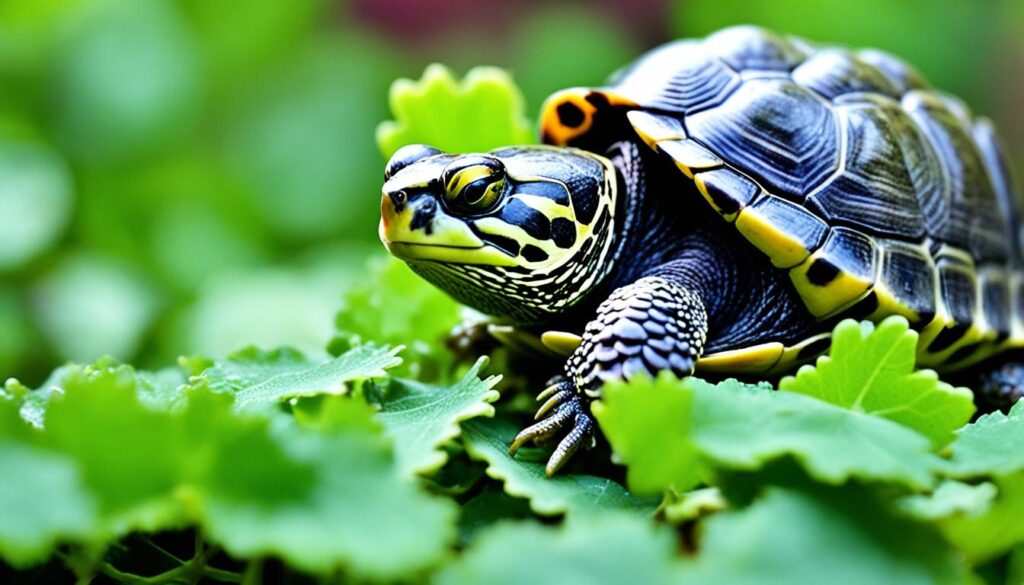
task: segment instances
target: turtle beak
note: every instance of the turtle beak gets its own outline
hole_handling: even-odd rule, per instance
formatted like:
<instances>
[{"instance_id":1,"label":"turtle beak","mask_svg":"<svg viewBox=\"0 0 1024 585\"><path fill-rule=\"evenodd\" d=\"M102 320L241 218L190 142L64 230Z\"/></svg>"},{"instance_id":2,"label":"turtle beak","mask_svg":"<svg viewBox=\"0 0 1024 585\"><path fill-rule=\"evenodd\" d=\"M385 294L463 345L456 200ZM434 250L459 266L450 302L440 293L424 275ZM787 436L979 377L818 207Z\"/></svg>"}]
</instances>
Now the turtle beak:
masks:
<instances>
[{"instance_id":1,"label":"turtle beak","mask_svg":"<svg viewBox=\"0 0 1024 585\"><path fill-rule=\"evenodd\" d=\"M379 226L379 237L390 253L403 260L431 260L443 262L471 264L514 265L514 259L481 240L464 221L445 213L432 197L421 195L409 202L401 192L390 193L384 192L381 202L381 220Z\"/></svg>"}]
</instances>

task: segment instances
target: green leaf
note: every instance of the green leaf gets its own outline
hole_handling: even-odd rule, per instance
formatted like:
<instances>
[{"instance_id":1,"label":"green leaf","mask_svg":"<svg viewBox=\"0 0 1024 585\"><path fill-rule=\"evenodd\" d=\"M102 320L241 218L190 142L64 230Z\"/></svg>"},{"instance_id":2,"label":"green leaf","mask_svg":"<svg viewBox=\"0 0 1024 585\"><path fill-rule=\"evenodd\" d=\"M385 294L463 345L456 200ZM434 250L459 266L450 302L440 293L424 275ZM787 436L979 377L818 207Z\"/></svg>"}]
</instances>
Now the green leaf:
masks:
<instances>
[{"instance_id":1,"label":"green leaf","mask_svg":"<svg viewBox=\"0 0 1024 585\"><path fill-rule=\"evenodd\" d=\"M27 467L26 482L46 472L66 502L50 505L59 519L24 503L24 498L50 490L47 486L8 499L24 506L24 514L37 525L28 532L21 521L7 530L25 538L21 547L3 546L4 555L17 560L42 558L58 538L80 543L101 551L109 542L133 531L157 531L194 526L238 559L276 555L297 570L325 575L344 567L355 579L400 580L428 569L444 555L456 536L455 509L450 501L430 497L399 471L381 425L373 421L373 410L363 402L344 397L346 404L363 406L331 417L331 424L310 429L271 409L256 415L237 412L232 393L211 391L204 386L184 390L185 403L165 399L167 388L154 389L151 376L141 377L127 366L71 366L60 376L60 388L46 406L43 431L26 430L51 457L6 450L4 437L20 437L6 426L0 427L0 458L35 457L38 468ZM251 352L236 381L223 371L223 383L258 379L259 357ZM280 352L264 354L266 371L279 372L293 354ZM7 476L0 480L0 491L24 487ZM2 413L15 418L16 401L4 400ZM80 502L95 502L95 523L80 511L90 509ZM76 499L74 473L79 475L82 495Z\"/></svg>"},{"instance_id":2,"label":"green leaf","mask_svg":"<svg viewBox=\"0 0 1024 585\"><path fill-rule=\"evenodd\" d=\"M185 511L180 500L175 497L175 489L180 483L183 462L190 456L180 427L171 415L146 408L138 397L138 379L130 366L100 366L70 367L63 375L59 393L49 400L44 421L44 442L49 448L69 456L77 465L85 485L96 499L99 516L97 538L120 536L134 530L158 530L178 525L183 520Z\"/></svg>"},{"instance_id":3,"label":"green leaf","mask_svg":"<svg viewBox=\"0 0 1024 585\"><path fill-rule=\"evenodd\" d=\"M891 317L876 326L869 322L842 321L834 330L830 355L818 358L816 366L803 366L795 376L786 377L780 383L780 389L808 395L857 412L865 412L890 419L926 435L938 446L951 441L953 431L967 423L974 411L973 395L968 389L955 387L940 381L933 370L914 370L918 335L902 317Z\"/></svg>"},{"instance_id":4,"label":"green leaf","mask_svg":"<svg viewBox=\"0 0 1024 585\"><path fill-rule=\"evenodd\" d=\"M784 583L791 585L890 583L931 585L961 583L964 571L933 531L908 521L890 516L868 493L857 488L837 490L816 489L808 492L774 487L768 489L762 498L746 509L715 514L703 523L699 554L694 565L687 568L679 582L707 585L738 585L768 583Z\"/></svg>"},{"instance_id":5,"label":"green leaf","mask_svg":"<svg viewBox=\"0 0 1024 585\"><path fill-rule=\"evenodd\" d=\"M1024 456L1021 452L1022 439L1024 439L1024 401L1019 401L1008 413L994 412L981 417L958 431L957 438L950 447L952 452L947 471L952 476L962 478L989 477L999 490L990 508L982 514L953 514L939 522L943 532L972 562L979 563L994 559L1024 541L1024 475Z\"/></svg>"},{"instance_id":6,"label":"green leaf","mask_svg":"<svg viewBox=\"0 0 1024 585\"><path fill-rule=\"evenodd\" d=\"M360 346L325 362L310 362L294 350L284 349L266 352L251 347L234 354L206 371L200 378L208 381L210 388L216 391L226 390L235 393L235 407L241 410L273 404L294 398L326 394L339 394L347 392L347 383L355 381L386 376L385 370L401 363L397 355L401 348L390 349L385 347Z\"/></svg>"},{"instance_id":7,"label":"green leaf","mask_svg":"<svg viewBox=\"0 0 1024 585\"><path fill-rule=\"evenodd\" d=\"M453 355L444 345L444 341L460 320L460 306L444 293L415 274L403 262L389 257L383 262L372 265L362 283L349 290L344 296L344 308L337 314L336 325L339 336L346 339L367 340L395 346L406 345L404 365L397 371L423 382L445 377L453 362Z\"/></svg>"},{"instance_id":8,"label":"green leaf","mask_svg":"<svg viewBox=\"0 0 1024 585\"><path fill-rule=\"evenodd\" d=\"M931 451L931 445L925 437L903 426L882 418L838 407L800 394L787 392L770 392L729 381L714 385L689 377L684 383L696 389L693 411L696 440L702 454L719 466L739 470L757 470L769 462L784 456L792 457L817 481L834 485L842 484L850 479L901 484L913 489L926 489L934 483L933 473L942 463Z\"/></svg>"},{"instance_id":9,"label":"green leaf","mask_svg":"<svg viewBox=\"0 0 1024 585\"><path fill-rule=\"evenodd\" d=\"M94 503L83 485L73 460L26 445L13 444L0 439L0 469L5 470L5 477L0 483L0 544L0 559L19 567L31 565L47 558L55 545L59 542L84 536L93 531L95 519Z\"/></svg>"},{"instance_id":10,"label":"green leaf","mask_svg":"<svg viewBox=\"0 0 1024 585\"><path fill-rule=\"evenodd\" d=\"M390 93L390 106L396 120L381 123L377 130L377 142L386 159L405 144L427 144L448 152L482 152L504 146L535 143L531 126L524 114L523 97L507 72L490 66L471 69L461 83L455 80L450 70L440 64L429 65L419 81L401 79L393 82Z\"/></svg>"},{"instance_id":11,"label":"green leaf","mask_svg":"<svg viewBox=\"0 0 1024 585\"><path fill-rule=\"evenodd\" d=\"M500 396L493 388L501 376L492 376L481 381L478 374L487 362L486 358L480 358L469 372L459 381L449 387L424 384L408 380L391 380L377 417L393 440L399 470L408 475L432 473L445 464L448 458L441 445L459 435L459 422L482 416L489 417L494 416L494 408L491 404Z\"/></svg>"},{"instance_id":12,"label":"green leaf","mask_svg":"<svg viewBox=\"0 0 1024 585\"><path fill-rule=\"evenodd\" d=\"M978 516L990 509L998 491L994 484L987 482L974 485L951 480L943 481L930 495L913 495L903 498L900 502L901 509L913 518L928 521L942 519L957 515Z\"/></svg>"},{"instance_id":13,"label":"green leaf","mask_svg":"<svg viewBox=\"0 0 1024 585\"><path fill-rule=\"evenodd\" d=\"M270 555L280 556L298 570L324 574L343 566L360 579L393 580L416 574L439 561L455 538L456 509L449 501L428 497L414 483L400 477L384 436L371 423L368 410L363 421L352 420L347 427L313 430L293 424L272 424L260 418L241 418L234 415L223 395L200 394L191 402L187 424L194 447L193 458L202 462L202 480L197 486L205 532L236 558L254 558Z\"/></svg>"},{"instance_id":14,"label":"green leaf","mask_svg":"<svg viewBox=\"0 0 1024 585\"><path fill-rule=\"evenodd\" d=\"M718 488L710 487L691 491L678 495L671 494L670 498L662 510L665 518L669 523L676 524L700 518L708 514L720 511L727 507L727 503Z\"/></svg>"},{"instance_id":15,"label":"green leaf","mask_svg":"<svg viewBox=\"0 0 1024 585\"><path fill-rule=\"evenodd\" d=\"M994 412L983 416L958 431L956 440L951 446L952 454L949 464L949 473L957 477L969 477L985 475L1007 475L1024 470L1024 400L1020 400L1008 413Z\"/></svg>"},{"instance_id":16,"label":"green leaf","mask_svg":"<svg viewBox=\"0 0 1024 585\"><path fill-rule=\"evenodd\" d=\"M34 390L27 387L16 379L7 379L4 388L4 392L20 404L19 412L22 419L36 427L42 427L47 404L55 392L60 392L61 382L66 374L72 370L73 366L65 366L55 369L39 388Z\"/></svg>"},{"instance_id":17,"label":"green leaf","mask_svg":"<svg viewBox=\"0 0 1024 585\"><path fill-rule=\"evenodd\" d=\"M156 410L174 411L184 407L186 403L185 387L187 380L185 373L178 367L168 367L155 372L143 371L137 372L138 382L137 390L140 400L147 406Z\"/></svg>"},{"instance_id":18,"label":"green leaf","mask_svg":"<svg viewBox=\"0 0 1024 585\"><path fill-rule=\"evenodd\" d=\"M503 482L505 491L510 495L528 499L534 512L543 515L554 515L568 512L572 514L590 514L609 509L631 510L639 514L653 513L658 503L657 499L639 498L632 495L616 482L606 478L580 474L560 474L547 479L543 463L522 460L522 450L518 459L508 456L508 447L518 430L514 424L504 419L474 419L463 424L463 437L468 452L471 456L488 464L487 475Z\"/></svg>"},{"instance_id":19,"label":"green leaf","mask_svg":"<svg viewBox=\"0 0 1024 585\"><path fill-rule=\"evenodd\" d=\"M494 484L490 484L479 493L465 502L462 507L460 517L460 542L464 544L469 542L481 531L503 520L519 520L534 519L533 514L526 500L510 496L499 487Z\"/></svg>"},{"instance_id":20,"label":"green leaf","mask_svg":"<svg viewBox=\"0 0 1024 585\"><path fill-rule=\"evenodd\" d=\"M563 526L555 527L523 522L507 522L482 532L463 555L439 574L435 581L438 585L547 583L598 584L642 583L651 585L677 583L682 562L675 554L675 543L668 529L629 515L605 513L590 515L572 515Z\"/></svg>"},{"instance_id":21,"label":"green leaf","mask_svg":"<svg viewBox=\"0 0 1024 585\"><path fill-rule=\"evenodd\" d=\"M631 383L613 382L602 387L601 400L593 403L593 413L621 462L627 466L627 486L636 493L660 493L670 487L683 492L699 484L704 468L697 446L693 442L693 426L692 404L695 392L670 375L664 374L655 379L642 379Z\"/></svg>"},{"instance_id":22,"label":"green leaf","mask_svg":"<svg viewBox=\"0 0 1024 585\"><path fill-rule=\"evenodd\" d=\"M953 543L972 563L979 564L998 557L1024 542L1024 472L1018 472L1011 475L994 478L998 493L992 505L982 514L955 514L939 521L939 525L948 540Z\"/></svg>"},{"instance_id":23,"label":"green leaf","mask_svg":"<svg viewBox=\"0 0 1024 585\"><path fill-rule=\"evenodd\" d=\"M57 543L87 535L95 528L95 503L86 490L74 461L38 446L39 439L25 421L21 420L15 402L0 399L0 470L5 470L0 480L0 559L17 567L24 567L44 560Z\"/></svg>"},{"instance_id":24,"label":"green leaf","mask_svg":"<svg viewBox=\"0 0 1024 585\"><path fill-rule=\"evenodd\" d=\"M655 380L639 379L623 385L610 385L611 393L593 406L612 447L629 467L629 478L648 490L664 489L678 483L677 489L690 488L703 467L752 471L782 457L792 457L817 481L837 485L854 478L866 481L891 482L917 489L928 488L933 482L933 473L942 462L930 452L929 440L913 431L888 420L845 409L800 394L768 391L762 386L748 386L732 380L713 385L693 377L676 382L667 373Z\"/></svg>"}]
</instances>

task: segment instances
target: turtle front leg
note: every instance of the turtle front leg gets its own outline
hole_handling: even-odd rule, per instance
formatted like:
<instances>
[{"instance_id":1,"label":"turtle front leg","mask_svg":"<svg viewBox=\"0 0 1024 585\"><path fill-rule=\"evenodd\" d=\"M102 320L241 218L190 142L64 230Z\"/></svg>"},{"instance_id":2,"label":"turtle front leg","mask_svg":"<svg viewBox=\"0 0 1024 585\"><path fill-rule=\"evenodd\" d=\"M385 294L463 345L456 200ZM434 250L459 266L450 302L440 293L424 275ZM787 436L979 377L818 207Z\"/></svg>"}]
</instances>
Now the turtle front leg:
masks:
<instances>
[{"instance_id":1,"label":"turtle front leg","mask_svg":"<svg viewBox=\"0 0 1024 585\"><path fill-rule=\"evenodd\" d=\"M567 361L564 378L557 380L537 398L544 401L536 418L547 417L519 433L509 448L512 455L526 442L549 439L567 430L545 467L547 476L554 475L582 446L592 446L595 424L590 414L590 401L599 396L601 384L613 380L629 380L639 375L655 376L661 370L669 370L681 377L691 374L705 343L708 321L704 301L696 289L659 276L650 276L618 289L599 306L596 317L586 327L581 344Z\"/></svg>"}]
</instances>

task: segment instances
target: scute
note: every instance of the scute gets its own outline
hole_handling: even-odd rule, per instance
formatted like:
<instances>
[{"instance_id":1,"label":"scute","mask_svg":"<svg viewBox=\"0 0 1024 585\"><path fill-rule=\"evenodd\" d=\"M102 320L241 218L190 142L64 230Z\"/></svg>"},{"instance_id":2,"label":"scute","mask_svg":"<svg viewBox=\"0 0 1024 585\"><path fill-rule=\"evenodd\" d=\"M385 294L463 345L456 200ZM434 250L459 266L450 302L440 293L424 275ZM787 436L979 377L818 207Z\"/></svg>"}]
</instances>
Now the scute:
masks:
<instances>
[{"instance_id":1,"label":"scute","mask_svg":"<svg viewBox=\"0 0 1024 585\"><path fill-rule=\"evenodd\" d=\"M938 260L937 265L942 296L947 312L956 325L965 327L973 323L977 302L977 283L974 267L969 263L948 257L943 257Z\"/></svg>"},{"instance_id":2,"label":"scute","mask_svg":"<svg viewBox=\"0 0 1024 585\"><path fill-rule=\"evenodd\" d=\"M824 98L831 100L843 95L868 92L880 94L898 99L901 94L898 88L883 72L846 50L840 49L824 49L814 54L793 71L792 76L795 82L816 92Z\"/></svg>"},{"instance_id":3,"label":"scute","mask_svg":"<svg viewBox=\"0 0 1024 585\"><path fill-rule=\"evenodd\" d=\"M751 26L736 26L721 30L709 36L704 43L706 50L726 63L735 71L754 70L769 70L788 71L801 62L805 55L801 50L783 38L762 28Z\"/></svg>"},{"instance_id":4,"label":"scute","mask_svg":"<svg viewBox=\"0 0 1024 585\"><path fill-rule=\"evenodd\" d=\"M1003 223L1006 240L1009 244L1010 261L1012 266L1020 268L1022 264L1020 246L1019 215L1016 208L1016 195L1007 165L991 122L986 119L982 119L973 125L972 135L979 148L997 197L999 211L1003 219Z\"/></svg>"},{"instance_id":5,"label":"scute","mask_svg":"<svg viewBox=\"0 0 1024 585\"><path fill-rule=\"evenodd\" d=\"M737 229L756 247L769 256L773 264L779 268L790 268L803 262L812 252L820 247L829 229L828 225L801 206L770 194L764 194L752 205L742 210L735 222Z\"/></svg>"},{"instance_id":6,"label":"scute","mask_svg":"<svg viewBox=\"0 0 1024 585\"><path fill-rule=\"evenodd\" d=\"M892 314L904 315L912 324L928 324L937 312L936 268L933 260L926 247L893 240L885 240L880 243L883 254L882 265L879 278L874 291L878 301L877 314L865 315L869 317L882 317Z\"/></svg>"},{"instance_id":7,"label":"scute","mask_svg":"<svg viewBox=\"0 0 1024 585\"><path fill-rule=\"evenodd\" d=\"M715 210L719 212L727 221L735 221L737 214L749 205L760 192L760 187L750 179L729 168L723 167L694 174L694 181L698 189Z\"/></svg>"},{"instance_id":8,"label":"scute","mask_svg":"<svg viewBox=\"0 0 1024 585\"><path fill-rule=\"evenodd\" d=\"M882 71L896 87L900 95L907 93L908 91L928 88L928 84L920 74L902 60L888 53L874 49L864 49L857 54L860 59Z\"/></svg>"},{"instance_id":9,"label":"scute","mask_svg":"<svg viewBox=\"0 0 1024 585\"><path fill-rule=\"evenodd\" d=\"M1004 339L1010 336L1012 325L1012 293L1010 287L1010 274L1004 267L991 266L979 271L979 285L981 293L982 311L986 329L995 332L997 338Z\"/></svg>"},{"instance_id":10,"label":"scute","mask_svg":"<svg viewBox=\"0 0 1024 585\"><path fill-rule=\"evenodd\" d=\"M845 163L841 173L808 198L807 205L833 224L854 226L868 233L918 241L925 233L923 218L915 188L901 144L884 108L868 104L840 107L837 111L844 121L845 141Z\"/></svg>"},{"instance_id":11,"label":"scute","mask_svg":"<svg viewBox=\"0 0 1024 585\"><path fill-rule=\"evenodd\" d=\"M653 51L620 76L615 85L616 92L629 99L654 109L687 114L712 107L720 103L741 84L739 75L720 60L713 57L697 41L676 41Z\"/></svg>"},{"instance_id":12,"label":"scute","mask_svg":"<svg viewBox=\"0 0 1024 585\"><path fill-rule=\"evenodd\" d=\"M788 80L772 79L754 79L746 82L719 107L689 116L686 122L690 135L731 164L754 177L770 192L799 201L837 169L840 150L837 121L831 109L808 90Z\"/></svg>"},{"instance_id":13,"label":"scute","mask_svg":"<svg viewBox=\"0 0 1024 585\"><path fill-rule=\"evenodd\" d=\"M831 229L822 247L803 262L789 271L790 277L812 315L822 318L834 315L857 302L871 290L878 277L878 252L875 242L867 236L849 228L837 227Z\"/></svg>"},{"instance_id":14,"label":"scute","mask_svg":"<svg viewBox=\"0 0 1024 585\"><path fill-rule=\"evenodd\" d=\"M1006 222L1000 215L996 194L981 154L968 129L963 126L959 116L950 111L946 102L930 92L913 91L903 97L903 106L933 144L945 170L949 202L948 221L943 232L933 235L939 240L970 251L973 257L980 262L1005 262L1010 254L1004 231L991 229Z\"/></svg>"}]
</instances>

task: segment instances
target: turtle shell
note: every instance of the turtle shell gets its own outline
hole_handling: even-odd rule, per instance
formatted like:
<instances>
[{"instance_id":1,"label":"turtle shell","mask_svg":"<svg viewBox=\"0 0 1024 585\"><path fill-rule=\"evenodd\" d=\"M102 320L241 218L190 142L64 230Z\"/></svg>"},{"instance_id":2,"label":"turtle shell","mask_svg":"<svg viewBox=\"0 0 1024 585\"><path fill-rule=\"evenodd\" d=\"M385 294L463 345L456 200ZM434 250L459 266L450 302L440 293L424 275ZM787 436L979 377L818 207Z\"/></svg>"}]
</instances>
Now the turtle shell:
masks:
<instances>
[{"instance_id":1,"label":"turtle shell","mask_svg":"<svg viewBox=\"0 0 1024 585\"><path fill-rule=\"evenodd\" d=\"M823 320L852 316L877 320L893 314L904 315L921 333L921 364L962 367L1010 346L1024 346L1024 291L1012 185L991 123L973 116L960 100L932 89L918 73L897 58L879 51L853 51L780 36L754 26L725 29L703 40L681 40L656 48L614 76L606 88L565 90L550 97L541 116L544 141L601 151L615 141L637 137L676 165L718 213L789 276L811 314Z\"/></svg>"}]
</instances>

